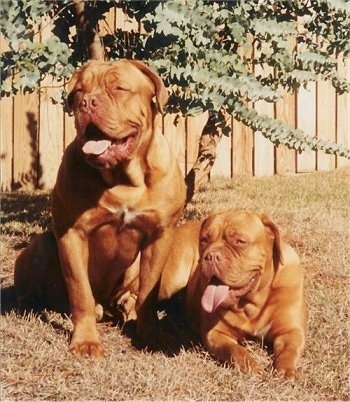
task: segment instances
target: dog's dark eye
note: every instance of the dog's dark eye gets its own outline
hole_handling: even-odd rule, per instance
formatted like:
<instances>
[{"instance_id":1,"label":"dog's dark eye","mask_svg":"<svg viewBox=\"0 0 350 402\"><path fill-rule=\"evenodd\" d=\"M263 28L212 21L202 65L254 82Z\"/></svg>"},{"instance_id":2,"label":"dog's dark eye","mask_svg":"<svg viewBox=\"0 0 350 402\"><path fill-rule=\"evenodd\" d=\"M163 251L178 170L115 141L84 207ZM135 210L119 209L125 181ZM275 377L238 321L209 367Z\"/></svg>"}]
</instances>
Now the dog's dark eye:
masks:
<instances>
[{"instance_id":1,"label":"dog's dark eye","mask_svg":"<svg viewBox=\"0 0 350 402\"><path fill-rule=\"evenodd\" d=\"M236 238L234 242L236 246L241 247L245 246L247 244L247 240L246 242L245 240L240 238Z\"/></svg>"},{"instance_id":2,"label":"dog's dark eye","mask_svg":"<svg viewBox=\"0 0 350 402\"><path fill-rule=\"evenodd\" d=\"M207 236L203 236L200 238L200 242L201 246L205 246L209 241L208 237Z\"/></svg>"},{"instance_id":3,"label":"dog's dark eye","mask_svg":"<svg viewBox=\"0 0 350 402\"><path fill-rule=\"evenodd\" d=\"M127 92L130 91L126 88L118 86L117 86L113 88L114 92Z\"/></svg>"}]
</instances>

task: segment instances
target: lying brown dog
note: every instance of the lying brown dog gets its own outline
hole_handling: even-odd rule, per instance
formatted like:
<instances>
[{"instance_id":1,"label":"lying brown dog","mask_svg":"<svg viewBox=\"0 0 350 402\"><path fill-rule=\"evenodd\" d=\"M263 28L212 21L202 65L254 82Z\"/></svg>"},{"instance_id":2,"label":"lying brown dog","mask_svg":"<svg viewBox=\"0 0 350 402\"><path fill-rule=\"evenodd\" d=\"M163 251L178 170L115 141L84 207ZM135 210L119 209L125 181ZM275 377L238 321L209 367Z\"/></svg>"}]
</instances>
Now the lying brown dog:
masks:
<instances>
[{"instance_id":1,"label":"lying brown dog","mask_svg":"<svg viewBox=\"0 0 350 402\"><path fill-rule=\"evenodd\" d=\"M155 331L157 318L155 308L161 270L168 255L173 229L181 215L185 199L185 184L177 163L161 133L156 132L154 122L157 111L154 99L161 110L168 97L161 78L141 62L122 60L115 62L105 62L91 61L82 66L74 75L69 85L68 103L75 116L76 138L66 151L62 160L52 198L53 229L57 242L61 266L68 294L74 328L69 350L78 355L99 357L105 354L96 326L95 301L102 304L114 294L115 288L121 285L126 271L135 261L140 251L140 285L137 303L138 321L138 334L147 342L156 341ZM146 217L146 224L139 223L139 216Z\"/></svg>"},{"instance_id":2,"label":"lying brown dog","mask_svg":"<svg viewBox=\"0 0 350 402\"><path fill-rule=\"evenodd\" d=\"M196 270L192 272L187 291L187 310L189 323L198 331L207 350L219 360L236 364L244 370L262 373L262 368L240 343L248 337L260 337L272 342L274 357L274 366L277 373L285 377L298 377L297 364L304 348L306 323L306 310L303 286L303 273L298 256L292 247L280 240L279 230L267 216L251 212L239 211L231 211L213 214L204 221L200 234L200 261Z\"/></svg>"}]
</instances>

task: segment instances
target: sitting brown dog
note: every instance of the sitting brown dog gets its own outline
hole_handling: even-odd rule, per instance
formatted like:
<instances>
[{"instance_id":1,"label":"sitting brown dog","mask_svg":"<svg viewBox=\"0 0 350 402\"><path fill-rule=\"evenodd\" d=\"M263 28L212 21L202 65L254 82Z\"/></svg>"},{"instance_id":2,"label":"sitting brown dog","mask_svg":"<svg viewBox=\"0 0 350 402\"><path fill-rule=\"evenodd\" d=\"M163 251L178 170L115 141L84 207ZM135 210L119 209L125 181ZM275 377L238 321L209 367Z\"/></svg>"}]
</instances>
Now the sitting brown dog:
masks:
<instances>
[{"instance_id":1,"label":"sitting brown dog","mask_svg":"<svg viewBox=\"0 0 350 402\"><path fill-rule=\"evenodd\" d=\"M69 349L72 353L83 356L101 356L105 354L96 326L95 303L102 304L112 296L123 281L126 270L134 263L140 252L139 292L137 302L138 321L137 326L139 335L146 343L157 342L154 331L157 319L155 308L161 271L169 252L173 230L181 215L185 199L185 184L176 160L172 155L164 136L155 130L154 120L158 109L162 109L168 98L167 92L160 77L145 65L137 61L122 60L115 62L91 61L82 66L73 76L69 85L68 105L74 113L77 135L64 154L52 196L53 231L56 237L60 262L68 294L74 328Z\"/></svg>"},{"instance_id":2,"label":"sitting brown dog","mask_svg":"<svg viewBox=\"0 0 350 402\"><path fill-rule=\"evenodd\" d=\"M221 361L236 364L244 370L261 373L263 369L240 343L248 337L260 337L272 342L274 357L274 368L280 376L298 378L297 364L304 348L306 325L306 310L303 286L303 273L298 256L292 247L280 240L279 231L273 222L265 215L242 211L229 211L213 214L204 221L200 234L200 259L197 268L192 272L187 291L187 312L189 322L200 335L205 347L210 353Z\"/></svg>"}]
</instances>

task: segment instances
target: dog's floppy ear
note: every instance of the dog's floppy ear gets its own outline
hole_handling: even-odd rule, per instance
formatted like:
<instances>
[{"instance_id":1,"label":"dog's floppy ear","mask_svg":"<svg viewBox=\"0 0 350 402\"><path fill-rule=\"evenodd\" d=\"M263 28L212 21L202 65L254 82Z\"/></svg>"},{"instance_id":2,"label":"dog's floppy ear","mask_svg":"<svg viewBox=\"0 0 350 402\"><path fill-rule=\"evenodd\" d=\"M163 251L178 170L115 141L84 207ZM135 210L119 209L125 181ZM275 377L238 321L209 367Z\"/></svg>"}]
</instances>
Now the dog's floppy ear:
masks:
<instances>
[{"instance_id":1,"label":"dog's floppy ear","mask_svg":"<svg viewBox=\"0 0 350 402\"><path fill-rule=\"evenodd\" d=\"M167 102L169 97L168 93L162 80L159 75L142 62L137 60L127 60L130 62L136 67L152 81L155 87L155 92L157 103L157 105L159 112L163 113L163 109Z\"/></svg>"},{"instance_id":2,"label":"dog's floppy ear","mask_svg":"<svg viewBox=\"0 0 350 402\"><path fill-rule=\"evenodd\" d=\"M69 112L70 111L71 112L73 107L74 99L74 93L73 91L76 84L78 80L78 72L75 72L72 76L70 80L68 82L66 88L66 106Z\"/></svg>"},{"instance_id":3,"label":"dog's floppy ear","mask_svg":"<svg viewBox=\"0 0 350 402\"><path fill-rule=\"evenodd\" d=\"M273 239L273 261L275 269L277 269L279 264L279 263L283 264L283 257L281 247L281 243L280 234L278 228L274 222L265 214L261 214L260 217L262 222L267 230L268 235Z\"/></svg>"}]
</instances>

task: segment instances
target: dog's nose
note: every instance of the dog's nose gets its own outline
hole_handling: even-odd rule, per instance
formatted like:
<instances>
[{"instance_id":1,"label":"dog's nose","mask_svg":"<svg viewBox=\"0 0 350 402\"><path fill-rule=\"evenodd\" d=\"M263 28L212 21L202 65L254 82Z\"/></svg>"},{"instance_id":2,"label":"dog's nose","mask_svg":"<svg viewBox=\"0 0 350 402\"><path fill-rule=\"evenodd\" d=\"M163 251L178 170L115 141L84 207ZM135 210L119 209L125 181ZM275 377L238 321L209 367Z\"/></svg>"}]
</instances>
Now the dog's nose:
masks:
<instances>
[{"instance_id":1,"label":"dog's nose","mask_svg":"<svg viewBox=\"0 0 350 402\"><path fill-rule=\"evenodd\" d=\"M222 256L220 252L215 250L213 250L204 255L204 260L213 263L222 261Z\"/></svg>"},{"instance_id":2,"label":"dog's nose","mask_svg":"<svg viewBox=\"0 0 350 402\"><path fill-rule=\"evenodd\" d=\"M99 101L98 96L94 95L84 95L79 105L80 110L86 112L90 112L95 110L99 105Z\"/></svg>"}]
</instances>

